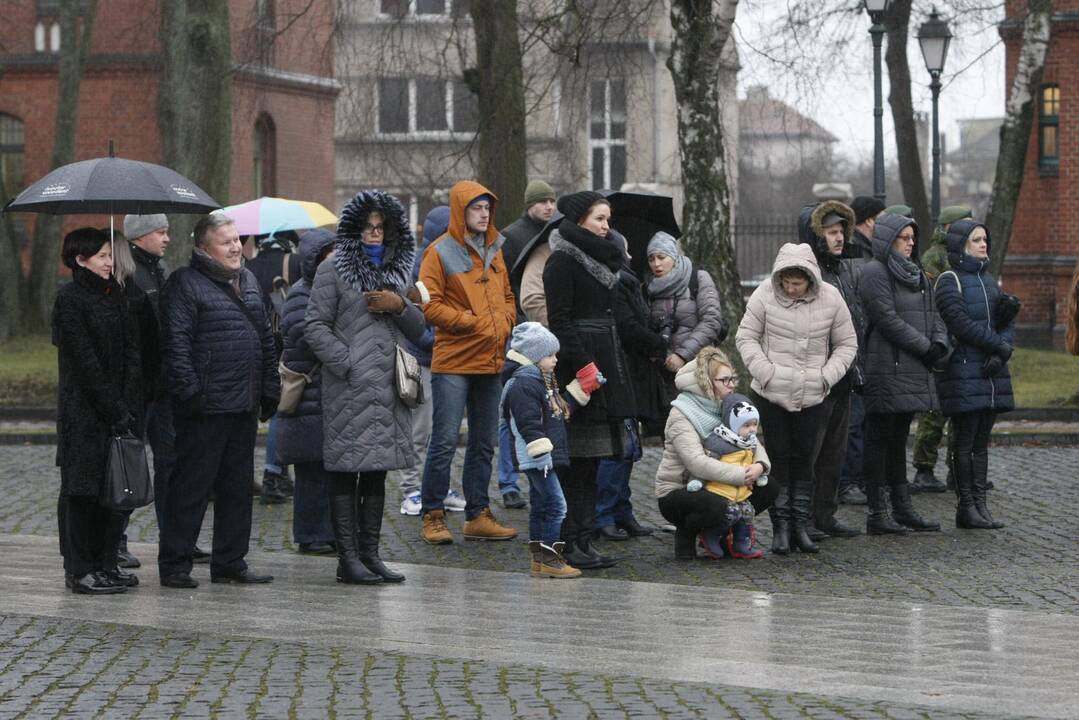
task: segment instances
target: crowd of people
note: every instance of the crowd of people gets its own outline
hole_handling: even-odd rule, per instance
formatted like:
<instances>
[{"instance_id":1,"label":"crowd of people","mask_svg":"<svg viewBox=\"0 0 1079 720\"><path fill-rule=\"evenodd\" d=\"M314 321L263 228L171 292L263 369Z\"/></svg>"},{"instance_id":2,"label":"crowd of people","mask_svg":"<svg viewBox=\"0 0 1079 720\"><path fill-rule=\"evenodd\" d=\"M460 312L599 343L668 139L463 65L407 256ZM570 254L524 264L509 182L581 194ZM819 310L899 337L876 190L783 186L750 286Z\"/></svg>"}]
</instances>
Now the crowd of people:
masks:
<instances>
[{"instance_id":1,"label":"crowd of people","mask_svg":"<svg viewBox=\"0 0 1079 720\"><path fill-rule=\"evenodd\" d=\"M62 255L73 277L57 294L53 325L60 366L57 463L62 474L57 518L67 586L79 594L116 594L138 584L138 561L126 547L127 514L100 505L109 438L130 431L152 447L160 584L169 588L197 588L192 564L208 561L211 582L262 584L274 579L248 567L257 425L270 420L260 501L273 505L294 496L293 534L301 552L337 556L336 581L353 585L403 582L379 554L388 471L398 471L401 514L422 516L417 532L431 546L455 542L446 511L463 512L465 540L510 541L519 533L495 517L488 489L496 466L503 507L529 507L528 554L532 576L570 578L616 563L599 545L653 534L635 516L629 482L645 438L661 437L664 449L654 482L657 508L674 530L674 558L759 558L754 517L769 511L774 554L819 552L821 539L862 534L835 518L839 502L868 503L866 533L900 534L941 529L914 508L911 489L935 489L918 452L920 488L907 483L906 442L916 413L934 457L944 418L951 422L948 462L959 528L999 529L988 507L988 441L996 413L1013 408L1008 366L1018 303L988 274L989 233L962 208L946 208L933 240L934 266L918 260L919 227L905 207L886 208L872 196L810 204L800 212L791 242L779 247L771 273L750 296L733 338L741 363L718 348L729 332L716 284L666 231L647 241L643 278L632 270L629 242L612 225L612 206L603 194L586 190L557 197L547 182L528 183L525 214L500 233L495 224L496 193L473 181L459 182L425 220L418 242L401 202L383 191L362 191L344 207L336 232L319 229L262 238L257 258L247 261L234 221L218 210L197 221L190 264L170 273L163 260L169 240L165 215L128 215L119 240L91 227L67 234ZM207 553L196 544L210 499L214 502L212 546ZM459 486L450 480L463 420L467 439ZM748 392L738 393L741 365L748 370Z\"/></svg>"}]
</instances>

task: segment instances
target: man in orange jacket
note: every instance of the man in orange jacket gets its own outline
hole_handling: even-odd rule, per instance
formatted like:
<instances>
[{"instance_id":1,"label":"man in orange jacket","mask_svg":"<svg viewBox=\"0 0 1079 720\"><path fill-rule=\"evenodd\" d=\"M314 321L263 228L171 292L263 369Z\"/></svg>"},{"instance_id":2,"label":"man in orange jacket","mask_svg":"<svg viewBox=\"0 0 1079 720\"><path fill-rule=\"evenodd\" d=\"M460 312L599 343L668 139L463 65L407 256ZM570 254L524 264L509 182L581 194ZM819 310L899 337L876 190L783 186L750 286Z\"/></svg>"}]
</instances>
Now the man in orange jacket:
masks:
<instances>
[{"instance_id":1,"label":"man in orange jacket","mask_svg":"<svg viewBox=\"0 0 1079 720\"><path fill-rule=\"evenodd\" d=\"M516 317L515 303L501 249L504 239L494 226L494 208L498 198L484 186L472 181L459 181L450 191L450 220L447 233L435 240L424 253L419 277L430 298L424 306L425 317L436 328L432 362L433 425L421 484L423 523L422 538L430 544L448 544L454 540L445 523L444 505L461 421L467 409L468 437L462 484L466 500L464 534L468 539L509 540L517 535L517 531L499 524L490 511L488 494L494 447L497 438L501 389L500 373Z\"/></svg>"}]
</instances>

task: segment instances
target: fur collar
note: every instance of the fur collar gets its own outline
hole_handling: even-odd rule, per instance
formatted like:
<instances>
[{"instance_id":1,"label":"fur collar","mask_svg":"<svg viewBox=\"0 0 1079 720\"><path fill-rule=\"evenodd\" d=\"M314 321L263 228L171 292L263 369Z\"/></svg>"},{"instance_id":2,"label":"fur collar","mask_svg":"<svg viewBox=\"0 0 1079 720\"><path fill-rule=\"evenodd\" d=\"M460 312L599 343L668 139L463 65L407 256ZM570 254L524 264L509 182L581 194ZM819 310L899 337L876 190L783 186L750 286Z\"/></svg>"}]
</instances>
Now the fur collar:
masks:
<instances>
[{"instance_id":1,"label":"fur collar","mask_svg":"<svg viewBox=\"0 0 1079 720\"><path fill-rule=\"evenodd\" d=\"M587 270L591 276L607 289L613 289L619 282L618 275L576 245L563 237L560 228L551 231L549 238L549 244L553 252L561 252L571 257Z\"/></svg>"},{"instance_id":2,"label":"fur collar","mask_svg":"<svg viewBox=\"0 0 1079 720\"><path fill-rule=\"evenodd\" d=\"M334 265L341 278L360 293L385 289L403 294L411 283L412 271L415 255L415 240L403 207L395 197L382 191L365 191L357 194L343 209L337 231L336 250L334 257ZM385 227L384 244L386 248L384 259L381 267L375 267L367 257L362 247L362 230L373 211L382 214Z\"/></svg>"}]
</instances>

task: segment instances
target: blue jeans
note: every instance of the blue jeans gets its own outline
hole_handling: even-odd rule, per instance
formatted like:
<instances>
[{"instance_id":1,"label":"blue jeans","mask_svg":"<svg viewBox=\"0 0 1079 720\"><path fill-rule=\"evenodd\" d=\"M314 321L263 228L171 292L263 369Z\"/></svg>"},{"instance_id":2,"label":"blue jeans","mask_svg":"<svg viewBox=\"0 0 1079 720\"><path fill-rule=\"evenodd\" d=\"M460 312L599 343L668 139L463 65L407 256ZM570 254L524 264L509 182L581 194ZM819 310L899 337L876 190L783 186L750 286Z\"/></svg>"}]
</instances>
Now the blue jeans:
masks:
<instances>
[{"instance_id":1,"label":"blue jeans","mask_svg":"<svg viewBox=\"0 0 1079 720\"><path fill-rule=\"evenodd\" d=\"M168 485L176 464L175 432L173 421L172 399L167 397L149 404L146 411L146 431L145 436L150 445L153 454L155 511L159 528Z\"/></svg>"},{"instance_id":2,"label":"blue jeans","mask_svg":"<svg viewBox=\"0 0 1079 720\"><path fill-rule=\"evenodd\" d=\"M277 474L283 474L284 469L279 463L276 453L276 433L275 429L278 422L278 417L276 414L270 419L265 451L265 471Z\"/></svg>"},{"instance_id":3,"label":"blue jeans","mask_svg":"<svg viewBox=\"0 0 1079 720\"><path fill-rule=\"evenodd\" d=\"M432 373L433 422L426 461L421 481L422 512L444 509L444 500L449 490L451 469L456 449L461 420L467 411L468 433L462 480L462 487L466 500L465 519L472 519L489 506L488 487L491 477L494 448L498 433L498 411L501 394L501 377L495 374L475 375L463 375Z\"/></svg>"},{"instance_id":4,"label":"blue jeans","mask_svg":"<svg viewBox=\"0 0 1079 720\"><path fill-rule=\"evenodd\" d=\"M863 459L865 416L863 399L861 394L852 391L850 395L850 414L846 457L840 475L840 490L851 486L864 487Z\"/></svg>"},{"instance_id":5,"label":"blue jeans","mask_svg":"<svg viewBox=\"0 0 1079 720\"><path fill-rule=\"evenodd\" d=\"M556 470L551 468L546 474L541 470L524 470L529 482L530 503L529 524L529 541L540 541L548 545L558 542L560 538L561 526L566 514L567 507Z\"/></svg>"},{"instance_id":6,"label":"blue jeans","mask_svg":"<svg viewBox=\"0 0 1079 720\"><path fill-rule=\"evenodd\" d=\"M597 473L597 492L595 514L595 527L599 528L633 520L631 500L630 478L634 463L629 460L621 460L601 459Z\"/></svg>"},{"instance_id":7,"label":"blue jeans","mask_svg":"<svg viewBox=\"0 0 1079 720\"><path fill-rule=\"evenodd\" d=\"M500 492L504 495L509 492L520 492L517 483L517 477L518 473L514 470L512 458L511 435L508 424L500 424L499 431L499 471L498 484Z\"/></svg>"},{"instance_id":8,"label":"blue jeans","mask_svg":"<svg viewBox=\"0 0 1079 720\"><path fill-rule=\"evenodd\" d=\"M293 507L293 538L299 544L328 543L335 541L330 519L329 500L329 477L321 462L295 463L295 483Z\"/></svg>"}]
</instances>

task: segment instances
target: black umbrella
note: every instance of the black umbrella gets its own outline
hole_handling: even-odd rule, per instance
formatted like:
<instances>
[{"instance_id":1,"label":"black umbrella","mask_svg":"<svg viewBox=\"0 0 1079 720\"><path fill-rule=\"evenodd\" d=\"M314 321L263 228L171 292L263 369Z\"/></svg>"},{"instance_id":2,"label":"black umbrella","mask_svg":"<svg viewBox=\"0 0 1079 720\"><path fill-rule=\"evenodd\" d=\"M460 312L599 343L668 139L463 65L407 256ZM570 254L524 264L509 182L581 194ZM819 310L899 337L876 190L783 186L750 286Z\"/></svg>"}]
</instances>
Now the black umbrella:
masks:
<instances>
[{"instance_id":1,"label":"black umbrella","mask_svg":"<svg viewBox=\"0 0 1079 720\"><path fill-rule=\"evenodd\" d=\"M632 257L631 266L639 277L646 277L647 269L647 243L658 230L666 232L678 239L681 233L674 214L673 201L672 197L652 194L615 191L600 191L610 201L612 212L611 225L627 238L629 251Z\"/></svg>"},{"instance_id":2,"label":"black umbrella","mask_svg":"<svg viewBox=\"0 0 1079 720\"><path fill-rule=\"evenodd\" d=\"M164 166L109 156L65 165L51 172L24 190L4 207L3 212L28 212L54 214L143 214L166 213L201 214L219 208L220 204L189 179Z\"/></svg>"}]
</instances>

